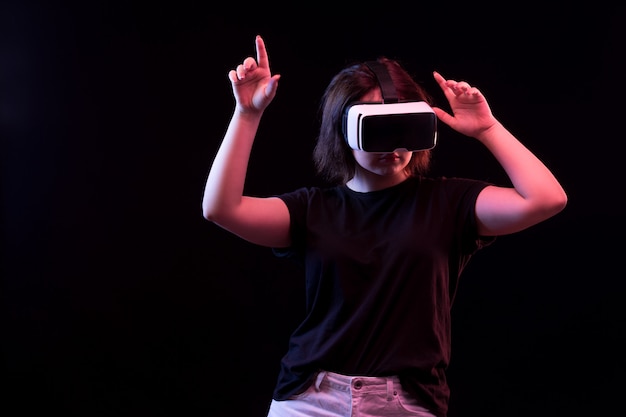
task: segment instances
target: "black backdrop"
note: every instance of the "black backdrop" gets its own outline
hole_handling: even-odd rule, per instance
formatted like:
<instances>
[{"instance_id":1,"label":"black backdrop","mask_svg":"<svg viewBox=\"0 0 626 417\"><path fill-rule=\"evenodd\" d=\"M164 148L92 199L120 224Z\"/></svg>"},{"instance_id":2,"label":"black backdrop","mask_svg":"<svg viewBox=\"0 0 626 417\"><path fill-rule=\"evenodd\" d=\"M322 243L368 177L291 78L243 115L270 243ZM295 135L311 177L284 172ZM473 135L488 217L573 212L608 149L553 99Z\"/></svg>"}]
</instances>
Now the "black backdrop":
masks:
<instances>
[{"instance_id":1,"label":"black backdrop","mask_svg":"<svg viewBox=\"0 0 626 417\"><path fill-rule=\"evenodd\" d=\"M454 311L453 359L449 372L453 393L450 416L580 416L605 414L614 409L623 390L625 334L622 299L626 293L622 268L624 225L623 144L624 8L595 2L580 7L448 5L415 5L365 11L362 4L328 4L294 5L226 3L219 6L196 1L116 2L102 0L86 2L3 1L0 11L0 109L2 181L2 277L3 327L1 341L5 382L1 413L7 417L53 412L68 416L264 416L288 335L303 311L302 278L299 268L273 257L269 250L245 243L202 219L200 205L204 181L234 105L226 72L254 52L254 35L265 37L273 71L283 74L276 99L266 113L253 152L246 191L264 196L316 182L310 161L319 98L330 77L348 62L385 55L397 58L445 104L430 75L433 69L450 78L465 79L483 90L497 116L553 169L571 197L567 209L556 217L522 233L505 237L476 256L463 276ZM443 127L436 151L433 172L507 182L500 169L481 147Z\"/></svg>"}]
</instances>

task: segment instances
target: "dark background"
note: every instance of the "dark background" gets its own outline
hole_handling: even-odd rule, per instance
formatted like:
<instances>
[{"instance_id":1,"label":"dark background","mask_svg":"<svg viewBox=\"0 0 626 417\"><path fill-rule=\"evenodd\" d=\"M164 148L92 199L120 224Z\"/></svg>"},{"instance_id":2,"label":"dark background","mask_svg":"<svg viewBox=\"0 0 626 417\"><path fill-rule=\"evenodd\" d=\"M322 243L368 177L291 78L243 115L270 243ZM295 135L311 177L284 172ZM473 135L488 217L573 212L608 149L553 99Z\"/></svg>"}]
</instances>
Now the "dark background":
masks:
<instances>
[{"instance_id":1,"label":"dark background","mask_svg":"<svg viewBox=\"0 0 626 417\"><path fill-rule=\"evenodd\" d=\"M453 360L448 374L453 392L450 417L578 416L605 415L622 405L626 324L624 320L624 140L624 8L593 2L579 6L447 4L429 5L414 3L366 10L365 3L280 5L260 2L253 7L241 2L214 4L198 1L116 2L102 0L85 2L2 1L0 11L0 105L2 225L2 348L5 386L0 412L4 417L54 413L69 416L264 416L287 339L303 310L302 271L263 249L237 239L201 218L201 200L205 178L234 106L227 72L254 52L254 35L264 35L273 71L282 75L277 97L264 116L252 156L246 192L265 196L316 183L310 157L316 131L318 100L331 77L348 62L385 55L400 59L443 107L445 102L430 74L435 69L448 78L467 80L485 93L496 116L552 169L570 195L569 205L561 214L533 228L499 240L476 256L463 276L454 310ZM508 182L499 167L479 144L442 127L432 173Z\"/></svg>"}]
</instances>

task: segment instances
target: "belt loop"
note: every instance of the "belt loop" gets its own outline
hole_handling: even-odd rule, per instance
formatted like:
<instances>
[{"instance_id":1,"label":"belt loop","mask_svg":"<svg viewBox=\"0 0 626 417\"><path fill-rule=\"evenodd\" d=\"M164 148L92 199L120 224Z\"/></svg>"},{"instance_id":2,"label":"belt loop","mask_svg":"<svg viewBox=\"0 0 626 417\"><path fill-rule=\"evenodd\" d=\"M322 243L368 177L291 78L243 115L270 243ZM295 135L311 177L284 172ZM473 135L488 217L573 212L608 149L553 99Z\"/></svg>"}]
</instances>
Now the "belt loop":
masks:
<instances>
[{"instance_id":1,"label":"belt loop","mask_svg":"<svg viewBox=\"0 0 626 417\"><path fill-rule=\"evenodd\" d=\"M320 371L317 376L316 378L315 385L315 389L318 393L320 390L320 386L326 374L326 371Z\"/></svg>"},{"instance_id":2,"label":"belt loop","mask_svg":"<svg viewBox=\"0 0 626 417\"><path fill-rule=\"evenodd\" d=\"M393 393L394 391L393 382L392 378L388 377L387 380L387 401L392 401L393 399Z\"/></svg>"}]
</instances>

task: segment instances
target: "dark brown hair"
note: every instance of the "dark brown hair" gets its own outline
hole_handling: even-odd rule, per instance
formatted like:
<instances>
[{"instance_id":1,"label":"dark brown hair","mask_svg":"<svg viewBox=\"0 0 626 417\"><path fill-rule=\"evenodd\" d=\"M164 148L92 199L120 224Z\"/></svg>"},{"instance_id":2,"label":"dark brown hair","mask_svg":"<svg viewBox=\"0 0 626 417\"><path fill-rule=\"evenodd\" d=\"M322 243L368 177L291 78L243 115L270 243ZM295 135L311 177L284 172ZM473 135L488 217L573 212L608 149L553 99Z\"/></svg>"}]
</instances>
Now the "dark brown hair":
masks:
<instances>
[{"instance_id":1,"label":"dark brown hair","mask_svg":"<svg viewBox=\"0 0 626 417\"><path fill-rule=\"evenodd\" d=\"M346 67L334 76L323 94L320 107L321 121L320 130L313 153L313 159L318 174L330 182L344 184L353 177L356 169L356 162L350 148L347 144L342 131L342 122L344 110L350 104L359 100L366 94L379 87L376 76L365 63L357 63ZM422 100L432 105L432 99L426 92L396 60L382 57L377 60L386 66L397 92L399 100ZM410 176L422 175L429 169L431 154L430 150L413 152L411 160L405 169Z\"/></svg>"}]
</instances>

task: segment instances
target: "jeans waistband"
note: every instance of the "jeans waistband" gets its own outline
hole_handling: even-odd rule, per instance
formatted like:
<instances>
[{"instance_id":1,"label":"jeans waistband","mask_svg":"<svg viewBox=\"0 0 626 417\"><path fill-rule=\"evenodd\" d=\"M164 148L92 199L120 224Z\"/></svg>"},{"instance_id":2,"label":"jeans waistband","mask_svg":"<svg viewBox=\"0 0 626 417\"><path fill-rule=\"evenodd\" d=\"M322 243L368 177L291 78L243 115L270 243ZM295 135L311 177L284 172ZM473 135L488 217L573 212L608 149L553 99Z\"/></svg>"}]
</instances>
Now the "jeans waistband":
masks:
<instances>
[{"instance_id":1,"label":"jeans waistband","mask_svg":"<svg viewBox=\"0 0 626 417\"><path fill-rule=\"evenodd\" d=\"M360 376L350 376L332 372L325 371L321 371L316 375L315 387L318 392L322 383L334 389L355 394L360 392L364 393L379 392L386 392L388 400L392 399L394 394L397 394L395 386L399 389L400 385L399 377L395 376L378 377Z\"/></svg>"}]
</instances>

